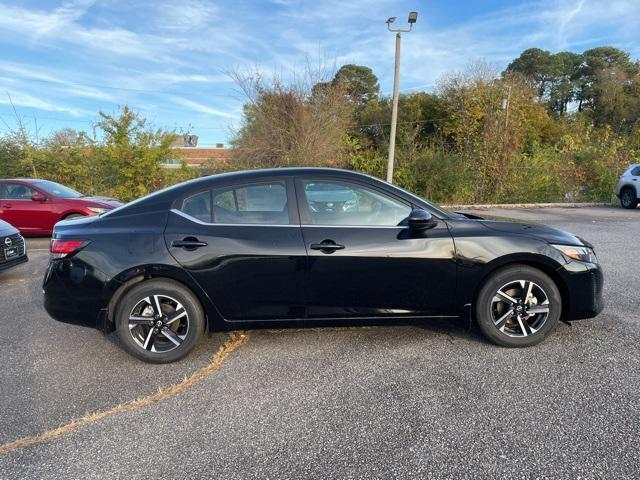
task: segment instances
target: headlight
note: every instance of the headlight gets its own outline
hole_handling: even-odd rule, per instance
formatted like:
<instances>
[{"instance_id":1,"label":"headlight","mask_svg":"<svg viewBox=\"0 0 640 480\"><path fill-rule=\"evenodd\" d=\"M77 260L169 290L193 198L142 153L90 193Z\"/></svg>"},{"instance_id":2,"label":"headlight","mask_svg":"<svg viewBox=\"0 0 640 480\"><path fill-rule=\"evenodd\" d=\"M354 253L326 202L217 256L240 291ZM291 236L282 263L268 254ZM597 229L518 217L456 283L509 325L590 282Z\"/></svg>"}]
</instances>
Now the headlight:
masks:
<instances>
[{"instance_id":1,"label":"headlight","mask_svg":"<svg viewBox=\"0 0 640 480\"><path fill-rule=\"evenodd\" d=\"M108 211L109 211L109 209L97 207L87 207L88 209L89 210L94 213L99 215Z\"/></svg>"},{"instance_id":2,"label":"headlight","mask_svg":"<svg viewBox=\"0 0 640 480\"><path fill-rule=\"evenodd\" d=\"M592 248L581 246L553 245L551 245L555 248L560 251L566 256L574 260L590 263L597 263L597 258Z\"/></svg>"}]
</instances>

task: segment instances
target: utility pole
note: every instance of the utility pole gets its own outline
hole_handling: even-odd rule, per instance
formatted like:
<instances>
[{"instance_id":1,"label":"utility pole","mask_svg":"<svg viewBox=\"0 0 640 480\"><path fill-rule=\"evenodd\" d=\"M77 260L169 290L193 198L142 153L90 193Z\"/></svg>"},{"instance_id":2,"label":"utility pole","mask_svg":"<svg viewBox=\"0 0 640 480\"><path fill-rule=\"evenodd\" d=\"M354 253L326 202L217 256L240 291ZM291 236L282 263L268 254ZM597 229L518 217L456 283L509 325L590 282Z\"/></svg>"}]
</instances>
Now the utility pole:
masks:
<instances>
[{"instance_id":1,"label":"utility pole","mask_svg":"<svg viewBox=\"0 0 640 480\"><path fill-rule=\"evenodd\" d=\"M393 87L392 108L392 114L390 136L387 171L386 179L388 183L393 183L393 175L395 155L395 150L398 106L399 88L400 64L401 40L401 32L410 32L414 23L417 21L417 12L411 12L408 17L409 29L392 29L391 24L395 22L396 17L390 17L386 22L389 31L396 33L395 56L394 83Z\"/></svg>"},{"instance_id":2,"label":"utility pole","mask_svg":"<svg viewBox=\"0 0 640 480\"><path fill-rule=\"evenodd\" d=\"M511 87L509 84L507 91L507 96L506 101L503 101L503 107L505 110L505 130L508 130L509 116L510 97L511 95Z\"/></svg>"}]
</instances>

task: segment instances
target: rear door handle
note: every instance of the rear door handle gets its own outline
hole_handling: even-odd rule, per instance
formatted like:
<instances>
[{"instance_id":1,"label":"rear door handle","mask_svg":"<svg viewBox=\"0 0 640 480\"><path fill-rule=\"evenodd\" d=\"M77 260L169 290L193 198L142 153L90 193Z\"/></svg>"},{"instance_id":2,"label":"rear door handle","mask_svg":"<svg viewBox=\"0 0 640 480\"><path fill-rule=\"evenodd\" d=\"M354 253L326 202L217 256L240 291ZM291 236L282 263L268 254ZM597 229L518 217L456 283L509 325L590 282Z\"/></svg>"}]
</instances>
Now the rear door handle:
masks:
<instances>
[{"instance_id":1,"label":"rear door handle","mask_svg":"<svg viewBox=\"0 0 640 480\"><path fill-rule=\"evenodd\" d=\"M315 243L310 245L311 250L319 250L324 252L322 253L331 253L337 250L345 249L344 245L337 244L331 240L324 240L320 243Z\"/></svg>"},{"instance_id":2,"label":"rear door handle","mask_svg":"<svg viewBox=\"0 0 640 480\"><path fill-rule=\"evenodd\" d=\"M190 249L194 249L207 246L208 244L205 242L200 241L196 238L189 237L182 240L176 240L172 241L171 245L172 247Z\"/></svg>"}]
</instances>

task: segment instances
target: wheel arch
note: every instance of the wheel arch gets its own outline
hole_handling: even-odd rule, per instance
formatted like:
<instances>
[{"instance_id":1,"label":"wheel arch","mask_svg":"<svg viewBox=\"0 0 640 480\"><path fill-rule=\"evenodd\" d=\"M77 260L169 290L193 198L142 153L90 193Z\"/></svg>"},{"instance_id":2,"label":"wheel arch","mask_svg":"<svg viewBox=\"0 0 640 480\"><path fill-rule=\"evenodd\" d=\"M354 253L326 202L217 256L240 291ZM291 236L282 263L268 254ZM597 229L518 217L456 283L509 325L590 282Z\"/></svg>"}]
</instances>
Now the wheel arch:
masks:
<instances>
[{"instance_id":1,"label":"wheel arch","mask_svg":"<svg viewBox=\"0 0 640 480\"><path fill-rule=\"evenodd\" d=\"M517 265L523 265L538 269L550 277L557 287L560 293L562 301L562 306L561 319L566 319L570 303L570 295L568 287L565 281L558 272L559 264L545 256L539 255L529 255L520 257L505 257L497 259L487 265L475 287L472 298L472 306L476 305L478 296L486 280L497 271L505 268ZM475 308L471 308L472 316Z\"/></svg>"},{"instance_id":2,"label":"wheel arch","mask_svg":"<svg viewBox=\"0 0 640 480\"><path fill-rule=\"evenodd\" d=\"M108 326L107 330L112 331L115 329L114 318L116 307L120 299L133 287L142 282L157 279L166 279L178 284L193 293L202 307L205 314L205 329L210 331L218 329L223 321L222 317L212 301L196 282L191 279L187 274L174 267L153 265L149 266L134 267L122 273L110 282L110 296L106 310L106 319Z\"/></svg>"},{"instance_id":3,"label":"wheel arch","mask_svg":"<svg viewBox=\"0 0 640 480\"><path fill-rule=\"evenodd\" d=\"M74 210L69 210L71 211L67 211L63 212L61 216L60 215L60 220L64 220L68 218L69 216L74 215L80 215L84 217L88 216L84 213L80 211Z\"/></svg>"}]
</instances>

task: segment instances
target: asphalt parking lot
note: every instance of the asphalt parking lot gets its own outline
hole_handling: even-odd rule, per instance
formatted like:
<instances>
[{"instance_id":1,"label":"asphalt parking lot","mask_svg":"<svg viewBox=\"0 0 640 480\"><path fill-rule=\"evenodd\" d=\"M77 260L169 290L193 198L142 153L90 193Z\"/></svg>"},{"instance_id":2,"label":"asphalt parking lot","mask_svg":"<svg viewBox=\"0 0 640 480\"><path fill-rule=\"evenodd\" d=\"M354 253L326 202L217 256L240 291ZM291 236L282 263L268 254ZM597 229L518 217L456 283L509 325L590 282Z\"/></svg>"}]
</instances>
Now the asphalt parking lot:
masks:
<instances>
[{"instance_id":1,"label":"asphalt parking lot","mask_svg":"<svg viewBox=\"0 0 640 480\"><path fill-rule=\"evenodd\" d=\"M592 242L605 271L605 311L595 319L560 325L542 345L513 351L488 344L477 331L444 321L417 326L272 330L250 331L246 343L230 354L221 368L186 390L162 401L100 420L43 443L20 448L0 456L0 478L217 478L232 479L255 478L515 478L628 479L640 476L640 271L639 267L640 209L629 211L616 208L569 208L481 212L545 223L574 232ZM220 333L204 340L186 360L170 365L146 365L122 352L115 336L51 321L41 306L41 282L48 255L46 239L29 240L31 262L0 275L0 386L0 445L49 430L91 413L156 392L207 365L227 336Z\"/></svg>"}]
</instances>

